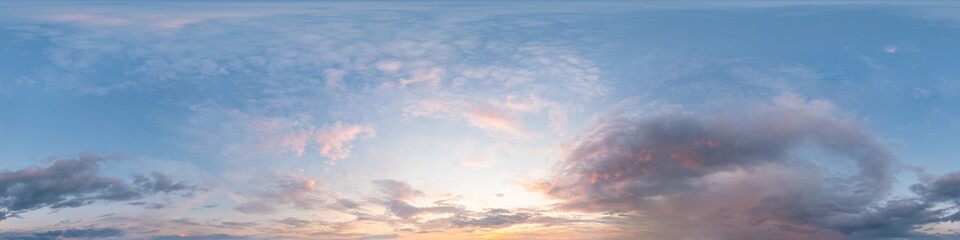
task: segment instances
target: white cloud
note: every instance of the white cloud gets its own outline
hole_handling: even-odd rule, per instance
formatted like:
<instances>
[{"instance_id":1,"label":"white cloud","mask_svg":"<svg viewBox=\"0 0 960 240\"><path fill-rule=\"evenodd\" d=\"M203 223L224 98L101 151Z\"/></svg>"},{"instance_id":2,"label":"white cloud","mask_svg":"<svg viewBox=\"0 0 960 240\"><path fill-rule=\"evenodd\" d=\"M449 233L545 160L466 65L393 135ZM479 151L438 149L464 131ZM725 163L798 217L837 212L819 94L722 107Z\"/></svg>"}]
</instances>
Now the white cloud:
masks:
<instances>
[{"instance_id":1,"label":"white cloud","mask_svg":"<svg viewBox=\"0 0 960 240\"><path fill-rule=\"evenodd\" d=\"M883 51L890 54L896 53L898 50L898 46L894 45L890 45L883 47Z\"/></svg>"}]
</instances>

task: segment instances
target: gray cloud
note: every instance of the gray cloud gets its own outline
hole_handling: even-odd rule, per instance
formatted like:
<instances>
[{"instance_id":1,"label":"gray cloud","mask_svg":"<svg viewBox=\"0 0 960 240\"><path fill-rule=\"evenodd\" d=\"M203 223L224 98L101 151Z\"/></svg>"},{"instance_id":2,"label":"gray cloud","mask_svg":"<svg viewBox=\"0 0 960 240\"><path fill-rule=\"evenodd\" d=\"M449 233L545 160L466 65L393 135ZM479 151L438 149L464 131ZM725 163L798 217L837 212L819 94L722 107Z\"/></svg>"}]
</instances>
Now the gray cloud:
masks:
<instances>
[{"instance_id":1,"label":"gray cloud","mask_svg":"<svg viewBox=\"0 0 960 240\"><path fill-rule=\"evenodd\" d=\"M785 96L770 104L741 104L707 116L672 112L661 113L643 117L631 116L621 112L608 114L600 118L590 132L573 142L563 161L557 165L553 178L530 187L562 201L558 208L593 212L626 211L645 216L642 220L658 226L665 238L777 239L840 239L856 237L892 237L917 235L912 230L922 224L946 220L933 204L958 197L957 175L949 175L928 184L913 187L924 199L885 201L894 180L892 173L897 160L875 138L855 122L841 116L826 102L810 101L794 96Z\"/></svg>"},{"instance_id":2,"label":"gray cloud","mask_svg":"<svg viewBox=\"0 0 960 240\"><path fill-rule=\"evenodd\" d=\"M166 207L166 205L157 203L137 202L131 202L126 204L136 206L142 206L147 209L161 209Z\"/></svg>"},{"instance_id":3,"label":"gray cloud","mask_svg":"<svg viewBox=\"0 0 960 240\"><path fill-rule=\"evenodd\" d=\"M187 190L195 190L196 186L191 186L184 182L174 182L171 177L157 172L152 172L149 176L141 175L135 176L133 184L146 191L154 193L168 193Z\"/></svg>"},{"instance_id":4,"label":"gray cloud","mask_svg":"<svg viewBox=\"0 0 960 240\"><path fill-rule=\"evenodd\" d=\"M209 235L204 235L182 236L156 236L149 239L153 240L224 240L247 239L254 239L254 238L243 236L224 234L213 234Z\"/></svg>"},{"instance_id":5,"label":"gray cloud","mask_svg":"<svg viewBox=\"0 0 960 240\"><path fill-rule=\"evenodd\" d=\"M424 196L423 192L414 188L405 182L394 180L375 180L374 184L382 194L386 195L386 199L373 199L373 203L386 207L389 215L384 218L378 218L357 212L353 213L360 219L366 220L383 221L395 224L401 222L411 224L422 230L434 230L452 228L501 228L534 220L534 217L540 223L551 224L564 221L567 219L547 219L534 212L517 212L506 209L494 208L485 210L480 212L468 210L464 206L437 201L431 206L416 206L404 201L416 196ZM426 214L448 214L452 216L431 219L425 221L420 216ZM400 218L400 220L395 220L390 216Z\"/></svg>"},{"instance_id":6,"label":"gray cloud","mask_svg":"<svg viewBox=\"0 0 960 240\"><path fill-rule=\"evenodd\" d=\"M374 185L384 194L394 199L403 200L407 200L413 197L423 196L422 192L413 188L407 183L395 180L385 179L387 180L377 180L373 181Z\"/></svg>"},{"instance_id":7,"label":"gray cloud","mask_svg":"<svg viewBox=\"0 0 960 240\"><path fill-rule=\"evenodd\" d=\"M482 227L486 228L491 227L502 227L524 222L530 219L533 215L529 213L514 213L506 209L490 209L482 214L482 217L476 218L472 218L464 216L459 216L452 221L452 224L457 227Z\"/></svg>"},{"instance_id":8,"label":"gray cloud","mask_svg":"<svg viewBox=\"0 0 960 240\"><path fill-rule=\"evenodd\" d=\"M375 180L373 183L381 193L385 195L386 199L376 199L374 202L386 207L392 215L402 219L413 220L417 215L427 213L457 213L463 211L463 207L459 206L439 204L431 207L419 207L411 205L407 201L415 197L420 197L425 196L423 192L414 188L405 182L387 179L388 180Z\"/></svg>"},{"instance_id":9,"label":"gray cloud","mask_svg":"<svg viewBox=\"0 0 960 240\"><path fill-rule=\"evenodd\" d=\"M941 177L928 184L917 184L912 186L911 189L921 195L927 200L936 202L947 201L951 201L956 202L960 201L960 172L954 172Z\"/></svg>"},{"instance_id":10,"label":"gray cloud","mask_svg":"<svg viewBox=\"0 0 960 240\"><path fill-rule=\"evenodd\" d=\"M313 221L299 219L297 218L289 217L284 219L276 221L277 222L292 227L300 228L309 226L314 225L315 222Z\"/></svg>"},{"instance_id":11,"label":"gray cloud","mask_svg":"<svg viewBox=\"0 0 960 240\"><path fill-rule=\"evenodd\" d=\"M362 240L379 240L396 239L400 237L399 235L395 234L387 234L383 235L372 235L366 236L359 238Z\"/></svg>"},{"instance_id":12,"label":"gray cloud","mask_svg":"<svg viewBox=\"0 0 960 240\"><path fill-rule=\"evenodd\" d=\"M322 204L322 200L314 194L320 191L314 180L292 176L275 178L269 191L261 192L256 195L254 199L242 203L234 209L240 212L248 214L271 214L277 212L277 206L291 204L297 209L304 210L314 209Z\"/></svg>"},{"instance_id":13,"label":"gray cloud","mask_svg":"<svg viewBox=\"0 0 960 240\"><path fill-rule=\"evenodd\" d=\"M857 237L869 238L882 237L923 237L927 234L912 232L912 230L923 224L960 221L960 172L953 172L937 178L928 183L920 183L912 185L910 189L919 197L892 200L887 202L862 220L846 226L842 226L841 231Z\"/></svg>"},{"instance_id":14,"label":"gray cloud","mask_svg":"<svg viewBox=\"0 0 960 240\"><path fill-rule=\"evenodd\" d=\"M132 185L121 179L102 176L98 173L97 164L110 158L91 154L81 154L77 159L57 159L48 167L35 167L0 173L0 220L15 216L20 213L46 207L54 209L79 207L99 201L123 201L139 199L147 195L159 193L183 192L194 188L183 183L173 184L171 179L165 175L156 172L150 177L139 176Z\"/></svg>"},{"instance_id":15,"label":"gray cloud","mask_svg":"<svg viewBox=\"0 0 960 240\"><path fill-rule=\"evenodd\" d=\"M89 229L75 229L55 230L31 233L32 234L18 234L18 236L10 236L4 237L4 239L15 240L51 240L67 238L68 239L88 239L111 238L123 237L124 233L122 230L114 228L91 228Z\"/></svg>"}]
</instances>

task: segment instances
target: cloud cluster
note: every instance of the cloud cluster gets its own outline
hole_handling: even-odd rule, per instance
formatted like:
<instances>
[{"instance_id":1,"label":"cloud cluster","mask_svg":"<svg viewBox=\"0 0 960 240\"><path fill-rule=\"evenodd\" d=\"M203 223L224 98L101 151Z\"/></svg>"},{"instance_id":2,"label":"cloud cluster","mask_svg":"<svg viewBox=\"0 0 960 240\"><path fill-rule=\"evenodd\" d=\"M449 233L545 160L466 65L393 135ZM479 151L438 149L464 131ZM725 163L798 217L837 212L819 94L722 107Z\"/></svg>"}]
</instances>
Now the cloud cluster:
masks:
<instances>
[{"instance_id":1,"label":"cloud cluster","mask_svg":"<svg viewBox=\"0 0 960 240\"><path fill-rule=\"evenodd\" d=\"M523 25L519 30L498 21L499 11L480 14L472 10L463 10L475 15L465 20L461 14L447 14L426 6L389 10L344 4L344 9L335 11L319 6L283 7L264 12L245 9L213 9L202 6L178 6L190 9L143 9L120 7L106 9L79 7L33 9L52 12L46 16L13 14L25 23L24 34L38 39L57 38L48 45L39 46L50 63L41 73L30 77L38 82L37 86L89 95L108 95L121 92L156 91L163 95L181 96L186 106L214 103L259 117L310 114L328 122L368 119L371 112L355 109L381 109L373 112L419 107L420 100L438 99L452 103L443 111L468 125L493 132L517 135L526 131L521 123L529 118L545 118L560 129L567 114L583 104L582 100L599 98L608 89L600 80L600 68L582 52L572 49L570 35L545 35L532 40L513 33L527 28L536 29L565 26L555 18L540 25ZM309 134L292 129L278 136L277 146L299 155L316 140ZM513 96L535 96L546 111L517 109L501 102ZM191 126L187 131L218 132L222 120L200 126ZM332 159L341 158L348 150L331 145L324 155ZM130 78L108 77L104 73L121 71ZM358 137L372 135L365 129ZM426 20L414 15L434 16ZM308 19L309 24L291 19ZM302 16L301 11L317 13Z\"/></svg>"},{"instance_id":2,"label":"cloud cluster","mask_svg":"<svg viewBox=\"0 0 960 240\"><path fill-rule=\"evenodd\" d=\"M826 101L810 101L788 94L769 104L742 103L707 116L669 111L642 117L632 116L625 113L610 113L598 119L591 131L575 141L555 170L554 177L531 187L561 201L560 209L600 212L617 211L636 212L660 227L657 231L673 238L800 239L818 238L839 239L851 236L873 236L877 229L885 230L883 237L906 235L919 224L945 220L924 201L881 203L887 196L893 182L894 156L856 122L841 116ZM956 185L950 175L930 184L913 187L926 199L933 201L956 201ZM876 226L881 223L901 226ZM697 229L681 231L675 229Z\"/></svg>"},{"instance_id":3,"label":"cloud cluster","mask_svg":"<svg viewBox=\"0 0 960 240\"><path fill-rule=\"evenodd\" d=\"M329 165L349 157L356 141L376 137L376 129L370 124L348 123L337 121L329 123L321 123L310 114L296 114L292 116L274 115L262 116L220 106L202 105L193 107L197 116L183 130L204 143L190 148L202 147L201 151L210 151L225 159L235 160L259 159L268 158L275 161L277 157L289 157L306 158L317 157L326 159Z\"/></svg>"},{"instance_id":4,"label":"cloud cluster","mask_svg":"<svg viewBox=\"0 0 960 240\"><path fill-rule=\"evenodd\" d=\"M125 201L139 199L145 196L161 193L166 194L176 192L189 192L197 188L182 182L175 182L169 177L160 173L153 173L148 176L141 175L136 177L131 184L121 179L103 176L98 173L97 164L110 158L91 154L83 154L75 159L57 159L46 167L35 167L0 173L0 220L16 216L20 213L46 207L54 209L79 207L100 201Z\"/></svg>"},{"instance_id":5,"label":"cloud cluster","mask_svg":"<svg viewBox=\"0 0 960 240\"><path fill-rule=\"evenodd\" d=\"M124 231L116 228L88 228L86 229L74 229L54 230L30 233L16 233L0 234L0 236L7 240L42 240L71 239L93 239L116 238L124 236ZM9 236L1 236L3 235L11 235Z\"/></svg>"},{"instance_id":6,"label":"cloud cluster","mask_svg":"<svg viewBox=\"0 0 960 240\"><path fill-rule=\"evenodd\" d=\"M335 124L318 130L315 138L316 143L319 147L319 151L322 156L329 158L331 163L337 160L345 157L350 154L351 142L357 139L373 137L376 131L370 126L366 125L347 125L340 123Z\"/></svg>"},{"instance_id":7,"label":"cloud cluster","mask_svg":"<svg viewBox=\"0 0 960 240\"><path fill-rule=\"evenodd\" d=\"M530 219L533 215L529 213L520 212L516 213L506 209L489 209L482 213L481 213L479 217L473 217L461 215L452 220L453 226L460 227L480 227L484 228L510 226L514 224L523 223Z\"/></svg>"},{"instance_id":8,"label":"cloud cluster","mask_svg":"<svg viewBox=\"0 0 960 240\"><path fill-rule=\"evenodd\" d=\"M366 216L357 218L368 220L373 220L385 222L395 225L400 224L410 224L423 231L443 230L453 228L476 229L495 229L507 227L518 224L533 222L549 224L564 222L568 219L547 218L536 212L527 210L521 211L497 208L485 209L481 211L476 211L468 209L464 206L443 201L436 201L430 206L415 206L410 202L425 195L420 191L415 189L405 182L394 180L375 180L374 184L385 198L372 200L374 204L385 207L390 215L380 217ZM360 212L352 212L353 215ZM398 220L390 217L400 218Z\"/></svg>"},{"instance_id":9,"label":"cloud cluster","mask_svg":"<svg viewBox=\"0 0 960 240\"><path fill-rule=\"evenodd\" d=\"M278 206L283 206L291 204L297 209L302 210L309 210L314 209L323 202L315 195L321 190L315 181L311 179L293 176L284 176L276 178L272 182L272 186L268 187L269 190L265 190L259 193L252 199L244 201L234 208L237 211L248 214L271 214L278 211Z\"/></svg>"}]
</instances>

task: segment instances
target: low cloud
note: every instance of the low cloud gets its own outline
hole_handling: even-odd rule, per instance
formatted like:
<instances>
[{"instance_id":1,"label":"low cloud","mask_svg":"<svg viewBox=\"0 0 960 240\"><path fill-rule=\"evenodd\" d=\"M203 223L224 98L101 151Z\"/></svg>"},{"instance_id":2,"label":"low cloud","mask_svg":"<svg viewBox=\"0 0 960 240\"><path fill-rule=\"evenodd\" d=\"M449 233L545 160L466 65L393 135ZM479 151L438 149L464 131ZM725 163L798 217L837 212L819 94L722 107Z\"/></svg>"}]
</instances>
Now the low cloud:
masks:
<instances>
[{"instance_id":1,"label":"low cloud","mask_svg":"<svg viewBox=\"0 0 960 240\"><path fill-rule=\"evenodd\" d=\"M271 214L278 211L278 206L282 206L292 204L296 209L305 210L311 210L316 208L323 203L316 195L320 190L315 181L310 179L293 176L286 176L275 179L268 191L258 193L253 199L243 202L234 209L240 212L248 214Z\"/></svg>"},{"instance_id":2,"label":"low cloud","mask_svg":"<svg viewBox=\"0 0 960 240\"><path fill-rule=\"evenodd\" d=\"M401 200L408 200L414 197L417 197L425 195L420 191L415 189L408 184L404 182L390 179L386 179L382 180L378 180L372 181L379 191L392 199Z\"/></svg>"},{"instance_id":3,"label":"low cloud","mask_svg":"<svg viewBox=\"0 0 960 240\"><path fill-rule=\"evenodd\" d=\"M360 238L360 240L381 240L396 239L400 237L399 235L395 234L386 234L382 235L371 235L365 236Z\"/></svg>"},{"instance_id":4,"label":"low cloud","mask_svg":"<svg viewBox=\"0 0 960 240\"><path fill-rule=\"evenodd\" d=\"M524 212L516 213L506 209L488 209L478 217L460 216L452 220L452 224L457 227L479 227L484 228L509 226L515 224L522 223L530 219L533 215L529 213L522 213Z\"/></svg>"},{"instance_id":5,"label":"low cloud","mask_svg":"<svg viewBox=\"0 0 960 240\"><path fill-rule=\"evenodd\" d=\"M124 233L122 230L114 228L90 228L88 229L74 229L54 230L30 233L8 233L3 235L11 235L9 236L3 236L3 239L14 240L43 240L68 239L91 239L114 238L122 237Z\"/></svg>"},{"instance_id":6,"label":"low cloud","mask_svg":"<svg viewBox=\"0 0 960 240\"><path fill-rule=\"evenodd\" d=\"M99 175L97 164L111 158L90 154L81 154L77 159L55 159L52 164L46 167L34 167L8 172L0 172L0 220L15 216L20 213L46 207L54 209L78 207L101 201L106 202L136 200L148 195L179 192L187 194L196 188L181 182L176 183L166 175L159 173L153 173L148 176L137 176L132 184L121 179L108 177Z\"/></svg>"},{"instance_id":7,"label":"low cloud","mask_svg":"<svg viewBox=\"0 0 960 240\"><path fill-rule=\"evenodd\" d=\"M171 177L158 172L152 172L149 176L143 175L139 175L135 176L133 184L143 190L154 193L161 193L168 194L174 192L189 190L195 190L197 187L189 185L184 182L174 182Z\"/></svg>"},{"instance_id":8,"label":"low cloud","mask_svg":"<svg viewBox=\"0 0 960 240\"><path fill-rule=\"evenodd\" d=\"M916 235L911 231L921 224L950 220L944 211L935 210L934 205L947 202L958 203L960 175L949 175L932 182L914 186L921 199L884 202L894 181L892 172L897 160L883 145L857 122L846 118L826 102L787 95L765 104L742 104L706 115L669 112L640 117L621 112L606 114L598 119L592 129L575 141L549 180L535 184L530 187L560 201L559 209L594 212L628 211L645 217L626 221L644 221L665 238L777 239L842 239L854 237L898 237Z\"/></svg>"},{"instance_id":9,"label":"low cloud","mask_svg":"<svg viewBox=\"0 0 960 240\"><path fill-rule=\"evenodd\" d=\"M251 237L234 235L224 234L210 234L208 235L193 235L171 236L156 236L148 239L153 240L227 240L248 239L256 239Z\"/></svg>"},{"instance_id":10,"label":"low cloud","mask_svg":"<svg viewBox=\"0 0 960 240\"><path fill-rule=\"evenodd\" d=\"M537 213L496 208L479 211L469 210L463 206L442 201L437 201L431 206L415 206L407 201L425 195L420 191L403 182L395 180L378 180L373 182L382 194L387 196L383 199L374 200L375 204L385 207L389 213L388 218L380 219L386 222L395 223L401 222L412 224L421 230L438 230L452 228L501 228L527 222L541 216ZM422 218L427 215L438 216L444 216L439 218ZM390 219L390 217L395 217L401 220Z\"/></svg>"}]
</instances>

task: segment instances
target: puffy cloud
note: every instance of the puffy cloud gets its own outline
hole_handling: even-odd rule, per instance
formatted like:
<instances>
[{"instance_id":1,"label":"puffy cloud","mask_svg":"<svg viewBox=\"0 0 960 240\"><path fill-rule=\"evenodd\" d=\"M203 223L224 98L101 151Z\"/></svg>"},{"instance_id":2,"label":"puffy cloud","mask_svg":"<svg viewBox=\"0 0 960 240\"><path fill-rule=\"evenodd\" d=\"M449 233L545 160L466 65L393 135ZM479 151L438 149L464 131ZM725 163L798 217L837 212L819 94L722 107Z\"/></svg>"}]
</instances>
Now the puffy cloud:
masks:
<instances>
[{"instance_id":1,"label":"puffy cloud","mask_svg":"<svg viewBox=\"0 0 960 240\"><path fill-rule=\"evenodd\" d=\"M960 172L954 172L936 178L929 182L914 184L909 188L918 196L910 198L899 198L888 201L858 221L847 222L839 226L840 231L859 238L900 237L934 237L927 233L914 231L928 224L960 221Z\"/></svg>"},{"instance_id":2,"label":"puffy cloud","mask_svg":"<svg viewBox=\"0 0 960 240\"><path fill-rule=\"evenodd\" d=\"M332 162L345 157L349 155L352 147L351 142L357 139L367 138L375 136L376 132L370 125L358 125L337 123L321 129L317 132L315 139L316 143L319 147L319 151L321 155L330 158Z\"/></svg>"},{"instance_id":3,"label":"puffy cloud","mask_svg":"<svg viewBox=\"0 0 960 240\"><path fill-rule=\"evenodd\" d=\"M938 178L929 184L916 184L910 188L926 199L932 201L960 201L960 172L954 172Z\"/></svg>"},{"instance_id":4,"label":"puffy cloud","mask_svg":"<svg viewBox=\"0 0 960 240\"><path fill-rule=\"evenodd\" d=\"M195 191L195 187L182 182L175 183L168 176L158 173L154 173L149 176L137 176L131 185L123 180L99 175L97 167L99 163L111 158L90 154L83 154L75 159L56 159L50 166L28 168L15 171L0 173L0 218L2 220L20 213L45 207L49 207L53 209L79 207L99 201L123 201L139 199L146 195L161 193L184 192Z\"/></svg>"},{"instance_id":5,"label":"puffy cloud","mask_svg":"<svg viewBox=\"0 0 960 240\"><path fill-rule=\"evenodd\" d=\"M695 238L782 239L843 238L868 229L867 219L878 217L877 210L893 183L892 170L896 159L875 138L855 122L840 116L829 103L822 101L808 101L795 95L786 95L769 104L744 103L717 111L707 116L670 112L641 117L620 112L607 114L599 118L593 128L574 142L562 161L557 165L552 179L531 187L561 201L558 207L571 210L602 212L621 210L638 212L670 238L691 237ZM905 208L892 202L890 207Z\"/></svg>"}]
</instances>

